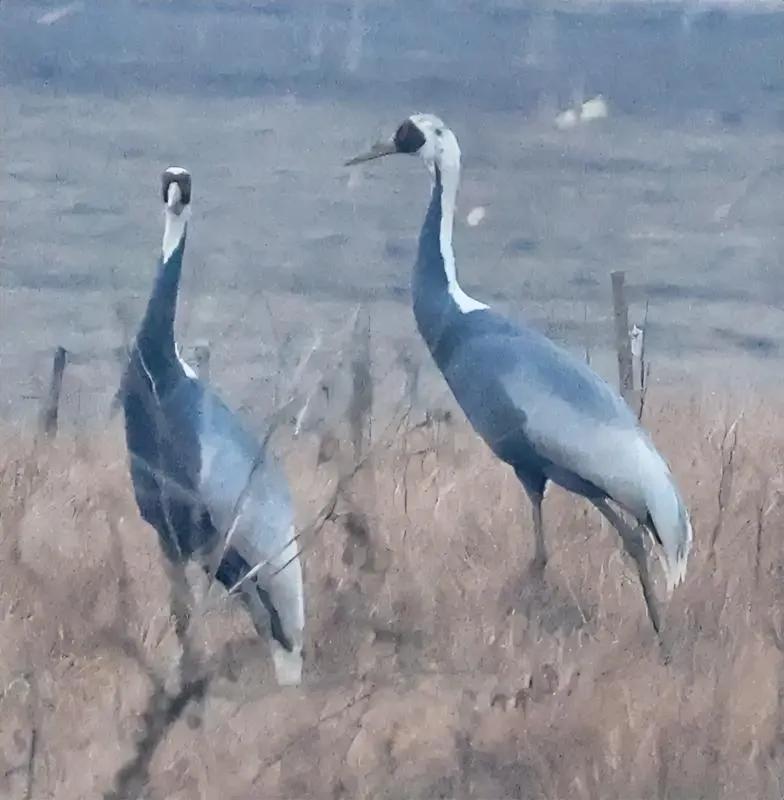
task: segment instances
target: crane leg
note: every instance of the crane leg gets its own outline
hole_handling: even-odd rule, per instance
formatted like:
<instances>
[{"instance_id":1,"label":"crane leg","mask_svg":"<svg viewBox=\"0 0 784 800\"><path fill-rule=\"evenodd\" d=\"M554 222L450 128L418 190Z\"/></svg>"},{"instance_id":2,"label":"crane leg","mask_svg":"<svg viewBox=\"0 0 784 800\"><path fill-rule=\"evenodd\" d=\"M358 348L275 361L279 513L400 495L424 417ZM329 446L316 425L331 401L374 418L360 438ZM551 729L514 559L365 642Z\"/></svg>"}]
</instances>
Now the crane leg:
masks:
<instances>
[{"instance_id":1,"label":"crane leg","mask_svg":"<svg viewBox=\"0 0 784 800\"><path fill-rule=\"evenodd\" d=\"M183 564L164 558L165 571L169 581L170 599L171 612L174 618L175 633L181 648L180 671L180 678L183 684L191 680L194 672L194 660L191 652L190 643L187 636L193 597Z\"/></svg>"},{"instance_id":2,"label":"crane leg","mask_svg":"<svg viewBox=\"0 0 784 800\"><path fill-rule=\"evenodd\" d=\"M605 499L591 499L592 503L619 533L625 550L635 562L637 569L649 617L656 633L660 636L661 626L659 614L656 604L652 581L649 573L647 555L639 528L633 528L609 505Z\"/></svg>"},{"instance_id":3,"label":"crane leg","mask_svg":"<svg viewBox=\"0 0 784 800\"><path fill-rule=\"evenodd\" d=\"M515 468L516 475L525 489L531 503L535 542L535 554L531 566L531 571L535 574L541 574L544 570L548 559L544 536L542 508L546 479L540 476L531 476Z\"/></svg>"},{"instance_id":4,"label":"crane leg","mask_svg":"<svg viewBox=\"0 0 784 800\"><path fill-rule=\"evenodd\" d=\"M542 509L543 497L542 493L534 495L529 493L532 505L532 514L535 538L535 554L532 563L532 569L539 573L543 572L547 562L547 555L544 538Z\"/></svg>"}]
</instances>

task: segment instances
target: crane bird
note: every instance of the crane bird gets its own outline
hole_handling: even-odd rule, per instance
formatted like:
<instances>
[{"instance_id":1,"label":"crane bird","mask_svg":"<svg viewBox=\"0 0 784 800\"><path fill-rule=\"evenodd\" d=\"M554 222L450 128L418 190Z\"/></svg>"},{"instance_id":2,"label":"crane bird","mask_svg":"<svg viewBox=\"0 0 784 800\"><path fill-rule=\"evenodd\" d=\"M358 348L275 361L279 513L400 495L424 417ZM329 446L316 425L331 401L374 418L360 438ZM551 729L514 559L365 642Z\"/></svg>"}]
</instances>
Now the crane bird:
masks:
<instances>
[{"instance_id":1,"label":"crane bird","mask_svg":"<svg viewBox=\"0 0 784 800\"><path fill-rule=\"evenodd\" d=\"M390 139L376 143L369 151L346 162L349 166L396 153L420 155L432 176L432 194L420 235L412 282L413 310L419 332L467 418L496 456L511 466L531 501L535 539L534 575L541 575L547 561L541 505L548 481L588 499L619 532L624 548L635 561L651 621L658 634L660 627L642 534L647 528L658 545L669 594L684 579L692 535L688 513L668 467L622 398L586 365L528 326L514 324L465 292L458 283L452 240L456 197L460 176L460 149L455 134L433 114L416 114L405 120ZM639 524L633 528L608 500L631 514Z\"/></svg>"},{"instance_id":2,"label":"crane bird","mask_svg":"<svg viewBox=\"0 0 784 800\"><path fill-rule=\"evenodd\" d=\"M229 589L238 585L257 632L263 636L271 627L273 664L279 685L296 685L301 681L304 609L301 565L294 540L292 502L283 472L267 446L269 436L260 445L216 394L182 361L174 335L174 321L190 210L191 176L184 168L170 167L161 175L165 218L161 260L146 311L132 346L124 384L123 403L132 482L141 516L157 531L170 577L184 585L184 563L193 558L211 575Z\"/></svg>"}]
</instances>

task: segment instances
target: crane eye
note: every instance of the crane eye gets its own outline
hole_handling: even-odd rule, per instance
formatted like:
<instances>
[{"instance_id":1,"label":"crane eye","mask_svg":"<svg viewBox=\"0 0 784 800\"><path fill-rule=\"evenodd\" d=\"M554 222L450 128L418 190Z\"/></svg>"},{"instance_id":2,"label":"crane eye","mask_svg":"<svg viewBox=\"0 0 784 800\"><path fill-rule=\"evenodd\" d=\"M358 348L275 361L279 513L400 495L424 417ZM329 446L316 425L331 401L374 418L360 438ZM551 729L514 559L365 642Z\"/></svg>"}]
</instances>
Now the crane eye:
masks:
<instances>
[{"instance_id":1,"label":"crane eye","mask_svg":"<svg viewBox=\"0 0 784 800\"><path fill-rule=\"evenodd\" d=\"M440 137L441 136L443 132L441 128L436 128L435 131L436 135Z\"/></svg>"}]
</instances>

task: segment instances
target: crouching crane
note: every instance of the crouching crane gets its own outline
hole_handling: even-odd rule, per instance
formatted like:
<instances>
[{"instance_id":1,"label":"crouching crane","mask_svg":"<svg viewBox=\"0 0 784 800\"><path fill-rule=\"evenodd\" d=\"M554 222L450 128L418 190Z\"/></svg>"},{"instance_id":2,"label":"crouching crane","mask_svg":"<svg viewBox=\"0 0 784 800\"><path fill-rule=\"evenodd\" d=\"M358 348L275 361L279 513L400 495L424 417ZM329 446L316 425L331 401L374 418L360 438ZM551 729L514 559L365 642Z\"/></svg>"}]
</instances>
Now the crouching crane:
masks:
<instances>
[{"instance_id":1,"label":"crouching crane","mask_svg":"<svg viewBox=\"0 0 784 800\"><path fill-rule=\"evenodd\" d=\"M693 535L689 517L668 467L621 397L588 367L532 328L512 323L463 291L458 282L452 240L456 196L460 177L460 149L454 133L434 114L417 114L404 121L391 139L376 144L369 152L348 161L348 166L395 153L418 154L425 162L433 181L431 199L421 231L412 282L413 308L419 332L467 418L498 458L512 467L532 502L535 539L534 571L541 573L547 561L541 505L548 480L588 499L617 529L626 550L636 563L649 616L658 633L660 626L641 532L647 527L659 546L669 594L684 578ZM634 529L608 501L629 512L640 524Z\"/></svg>"},{"instance_id":2,"label":"crouching crane","mask_svg":"<svg viewBox=\"0 0 784 800\"><path fill-rule=\"evenodd\" d=\"M124 384L123 403L132 482L141 516L157 531L169 572L175 581L184 582L184 564L189 559L196 559L210 575L229 588L238 585L257 631L263 636L271 628L273 664L280 685L296 685L301 681L304 616L302 573L293 533L293 511L287 482L266 440L260 445L212 390L197 378L192 369L181 359L173 333L191 198L191 177L186 170L171 166L161 176L165 219L161 261L144 317L132 347Z\"/></svg>"}]
</instances>

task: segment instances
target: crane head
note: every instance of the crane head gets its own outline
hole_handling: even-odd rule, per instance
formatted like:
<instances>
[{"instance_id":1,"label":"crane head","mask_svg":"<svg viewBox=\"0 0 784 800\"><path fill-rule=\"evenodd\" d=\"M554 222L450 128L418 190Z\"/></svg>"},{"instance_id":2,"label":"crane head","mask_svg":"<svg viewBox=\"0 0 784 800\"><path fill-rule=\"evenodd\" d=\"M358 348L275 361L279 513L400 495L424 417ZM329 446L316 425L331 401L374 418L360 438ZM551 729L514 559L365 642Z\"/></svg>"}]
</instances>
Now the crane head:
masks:
<instances>
[{"instance_id":1,"label":"crane head","mask_svg":"<svg viewBox=\"0 0 784 800\"><path fill-rule=\"evenodd\" d=\"M167 210L179 216L190 203L192 183L190 172L181 167L172 166L167 168L162 175L162 198Z\"/></svg>"},{"instance_id":2,"label":"crane head","mask_svg":"<svg viewBox=\"0 0 784 800\"><path fill-rule=\"evenodd\" d=\"M399 153L420 155L426 163L432 163L439 160L447 149L455 151L459 160L459 151L455 137L439 117L432 114L415 114L404 120L391 138L377 142L370 150L347 161L346 166L354 165L385 156Z\"/></svg>"}]
</instances>

